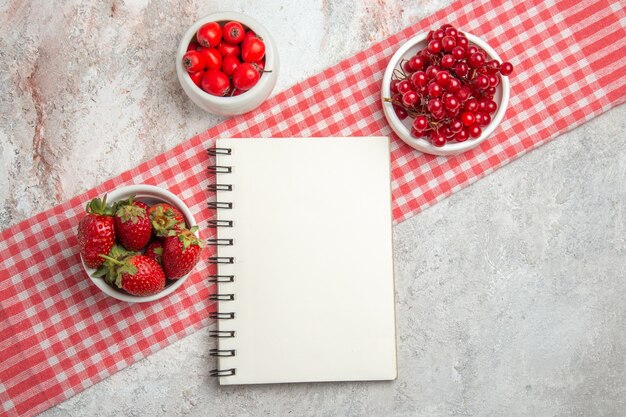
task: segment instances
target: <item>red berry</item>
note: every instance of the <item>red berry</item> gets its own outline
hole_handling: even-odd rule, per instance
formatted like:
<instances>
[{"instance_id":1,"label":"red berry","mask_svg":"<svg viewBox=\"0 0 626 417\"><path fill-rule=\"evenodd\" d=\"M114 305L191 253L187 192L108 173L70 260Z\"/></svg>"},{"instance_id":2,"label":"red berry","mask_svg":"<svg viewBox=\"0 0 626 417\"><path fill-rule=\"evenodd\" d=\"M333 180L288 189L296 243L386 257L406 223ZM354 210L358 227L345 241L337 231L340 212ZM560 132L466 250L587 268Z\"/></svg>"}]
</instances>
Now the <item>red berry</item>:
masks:
<instances>
[{"instance_id":1,"label":"red berry","mask_svg":"<svg viewBox=\"0 0 626 417\"><path fill-rule=\"evenodd\" d=\"M194 73L200 71L204 69L206 64L206 58L200 51L192 50L185 53L182 59L182 64L186 71L190 73Z\"/></svg>"},{"instance_id":2,"label":"red berry","mask_svg":"<svg viewBox=\"0 0 626 417\"><path fill-rule=\"evenodd\" d=\"M397 87L400 82L401 81L397 79L393 79L390 84L390 90L392 93L396 93L398 92Z\"/></svg>"},{"instance_id":3,"label":"red berry","mask_svg":"<svg viewBox=\"0 0 626 417\"><path fill-rule=\"evenodd\" d=\"M256 85L260 78L260 74L253 64L245 62L236 67L233 73L232 78L233 86L237 89L246 91L250 89Z\"/></svg>"},{"instance_id":4,"label":"red berry","mask_svg":"<svg viewBox=\"0 0 626 417\"><path fill-rule=\"evenodd\" d=\"M461 84L459 80L454 77L451 77L448 82L447 86L447 90L451 93L456 93L454 92L458 91L461 86Z\"/></svg>"},{"instance_id":5,"label":"red berry","mask_svg":"<svg viewBox=\"0 0 626 417\"><path fill-rule=\"evenodd\" d=\"M440 41L438 40L433 40L428 43L427 49L430 53L435 54L441 51L442 49L442 45Z\"/></svg>"},{"instance_id":6,"label":"red berry","mask_svg":"<svg viewBox=\"0 0 626 417\"><path fill-rule=\"evenodd\" d=\"M428 94L432 97L440 97L441 95L443 90L441 85L435 82L431 82L428 86L427 88Z\"/></svg>"},{"instance_id":7,"label":"red berry","mask_svg":"<svg viewBox=\"0 0 626 417\"><path fill-rule=\"evenodd\" d=\"M442 40L445 35L445 34L444 30L440 30L442 29L435 31L433 34L433 39L438 40Z\"/></svg>"},{"instance_id":8,"label":"red berry","mask_svg":"<svg viewBox=\"0 0 626 417\"><path fill-rule=\"evenodd\" d=\"M205 58L205 69L211 69L220 70L222 63L222 55L214 48L208 48L202 47L199 51Z\"/></svg>"},{"instance_id":9,"label":"red berry","mask_svg":"<svg viewBox=\"0 0 626 417\"><path fill-rule=\"evenodd\" d=\"M411 67L413 71L419 71L423 69L425 62L425 61L421 56L417 55L415 55L409 60L410 66Z\"/></svg>"},{"instance_id":10,"label":"red berry","mask_svg":"<svg viewBox=\"0 0 626 417\"><path fill-rule=\"evenodd\" d=\"M475 120L474 113L472 113L467 111L461 114L461 120L465 126L470 126L475 123L474 122Z\"/></svg>"},{"instance_id":11,"label":"red berry","mask_svg":"<svg viewBox=\"0 0 626 417\"><path fill-rule=\"evenodd\" d=\"M106 194L103 199L95 198L87 205L86 213L79 223L78 228L77 235L80 253L85 264L91 268L96 268L102 264L105 260L99 255L108 255L115 243L115 236L113 215L112 208L106 204Z\"/></svg>"},{"instance_id":12,"label":"red berry","mask_svg":"<svg viewBox=\"0 0 626 417\"><path fill-rule=\"evenodd\" d=\"M437 66L435 65L430 65L426 70L426 75L428 79L433 79L440 70L441 69Z\"/></svg>"},{"instance_id":13,"label":"red berry","mask_svg":"<svg viewBox=\"0 0 626 417\"><path fill-rule=\"evenodd\" d=\"M480 113L482 116L482 125L484 126L488 125L491 121L492 120L490 115L487 113Z\"/></svg>"},{"instance_id":14,"label":"red berry","mask_svg":"<svg viewBox=\"0 0 626 417\"><path fill-rule=\"evenodd\" d=\"M461 130L455 134L454 139L458 142L463 142L468 139L469 135L467 131L468 130L463 129Z\"/></svg>"},{"instance_id":15,"label":"red berry","mask_svg":"<svg viewBox=\"0 0 626 417\"><path fill-rule=\"evenodd\" d=\"M477 138L481 136L482 130L477 124L468 127L468 133L470 137L475 138Z\"/></svg>"},{"instance_id":16,"label":"red berry","mask_svg":"<svg viewBox=\"0 0 626 417\"><path fill-rule=\"evenodd\" d=\"M469 45L471 46L466 47L466 58L470 58L472 54L478 52L478 48L474 45Z\"/></svg>"},{"instance_id":17,"label":"red berry","mask_svg":"<svg viewBox=\"0 0 626 417\"><path fill-rule=\"evenodd\" d=\"M409 91L405 93L404 93L402 97L402 103L407 107L413 107L417 101L419 99L418 98L417 94L413 91Z\"/></svg>"},{"instance_id":18,"label":"red berry","mask_svg":"<svg viewBox=\"0 0 626 417\"><path fill-rule=\"evenodd\" d=\"M495 87L499 85L499 78L494 74L490 74L488 75L489 87Z\"/></svg>"},{"instance_id":19,"label":"red berry","mask_svg":"<svg viewBox=\"0 0 626 417\"><path fill-rule=\"evenodd\" d=\"M412 126L416 131L421 132L425 131L428 127L428 120L426 116L420 115L415 118L413 122Z\"/></svg>"},{"instance_id":20,"label":"red berry","mask_svg":"<svg viewBox=\"0 0 626 417\"><path fill-rule=\"evenodd\" d=\"M450 78L451 77L449 72L444 70L438 72L435 78L436 83L444 87L446 87Z\"/></svg>"},{"instance_id":21,"label":"red berry","mask_svg":"<svg viewBox=\"0 0 626 417\"><path fill-rule=\"evenodd\" d=\"M233 55L239 58L240 52L240 46L236 45L233 45L227 42L223 41L218 44L217 48L216 48L219 53L224 57L228 55Z\"/></svg>"},{"instance_id":22,"label":"red berry","mask_svg":"<svg viewBox=\"0 0 626 417\"><path fill-rule=\"evenodd\" d=\"M459 108L460 107L460 103L458 99L456 97L452 96L444 99L443 102L444 107L449 110L455 110Z\"/></svg>"},{"instance_id":23,"label":"red berry","mask_svg":"<svg viewBox=\"0 0 626 417\"><path fill-rule=\"evenodd\" d=\"M454 73L458 76L461 77L465 77L468 73L469 69L468 65L464 62L457 62L453 68Z\"/></svg>"},{"instance_id":24,"label":"red berry","mask_svg":"<svg viewBox=\"0 0 626 417\"><path fill-rule=\"evenodd\" d=\"M458 34L458 31L453 27L449 27L445 29L445 35L448 36L455 38Z\"/></svg>"},{"instance_id":25,"label":"red berry","mask_svg":"<svg viewBox=\"0 0 626 417\"><path fill-rule=\"evenodd\" d=\"M393 105L393 108L396 115L400 120L403 120L407 118L408 116L408 112L403 108L397 105Z\"/></svg>"},{"instance_id":26,"label":"red berry","mask_svg":"<svg viewBox=\"0 0 626 417\"><path fill-rule=\"evenodd\" d=\"M216 47L220 42L222 38L222 29L218 22L211 22L201 26L196 35L198 42L201 46L208 47Z\"/></svg>"},{"instance_id":27,"label":"red berry","mask_svg":"<svg viewBox=\"0 0 626 417\"><path fill-rule=\"evenodd\" d=\"M471 91L469 87L465 86L461 86L455 93L455 96L462 102L463 102L468 99L471 94Z\"/></svg>"},{"instance_id":28,"label":"red berry","mask_svg":"<svg viewBox=\"0 0 626 417\"><path fill-rule=\"evenodd\" d=\"M464 48L460 46L456 46L452 49L451 54L451 55L454 59L459 60L464 58L466 53L465 48Z\"/></svg>"},{"instance_id":29,"label":"red berry","mask_svg":"<svg viewBox=\"0 0 626 417\"><path fill-rule=\"evenodd\" d=\"M478 111L479 104L477 100L472 98L473 99L469 99L465 102L463 107L466 111L474 113Z\"/></svg>"},{"instance_id":30,"label":"red berry","mask_svg":"<svg viewBox=\"0 0 626 417\"><path fill-rule=\"evenodd\" d=\"M226 74L218 70L212 69L207 71L201 82L201 86L204 91L210 94L217 96L223 96L227 95L231 87L230 82Z\"/></svg>"},{"instance_id":31,"label":"red berry","mask_svg":"<svg viewBox=\"0 0 626 417\"><path fill-rule=\"evenodd\" d=\"M426 72L422 71L415 71L410 77L410 81L413 85L417 87L420 86L426 86L427 82Z\"/></svg>"},{"instance_id":32,"label":"red berry","mask_svg":"<svg viewBox=\"0 0 626 417\"><path fill-rule=\"evenodd\" d=\"M431 113L437 113L442 110L443 110L443 105L441 100L437 98L433 98L428 101L427 107L428 109Z\"/></svg>"},{"instance_id":33,"label":"red berry","mask_svg":"<svg viewBox=\"0 0 626 417\"><path fill-rule=\"evenodd\" d=\"M261 39L254 37L244 41L242 45L242 52L241 54L243 62L247 62L250 63L254 62L259 61L264 58L265 52L265 44Z\"/></svg>"},{"instance_id":34,"label":"red berry","mask_svg":"<svg viewBox=\"0 0 626 417\"><path fill-rule=\"evenodd\" d=\"M127 200L118 202L116 206L118 208L114 216L114 222L116 237L124 248L130 251L139 251L144 248L150 239L152 234L152 229L151 222L146 209L136 204L132 196Z\"/></svg>"},{"instance_id":35,"label":"red berry","mask_svg":"<svg viewBox=\"0 0 626 417\"><path fill-rule=\"evenodd\" d=\"M203 242L196 237L193 233L195 228L190 230L184 229L178 235L166 237L163 245L162 266L166 277L170 279L177 279L185 275L190 272L198 261L203 247Z\"/></svg>"},{"instance_id":36,"label":"red berry","mask_svg":"<svg viewBox=\"0 0 626 417\"><path fill-rule=\"evenodd\" d=\"M479 126L481 125L483 121L482 116L483 113L479 112L477 113L475 113L474 116L475 117L474 124Z\"/></svg>"},{"instance_id":37,"label":"red berry","mask_svg":"<svg viewBox=\"0 0 626 417\"><path fill-rule=\"evenodd\" d=\"M453 133L457 133L463 129L463 123L458 119L454 119L449 123L449 127L450 129Z\"/></svg>"},{"instance_id":38,"label":"red berry","mask_svg":"<svg viewBox=\"0 0 626 417\"><path fill-rule=\"evenodd\" d=\"M193 41L191 41L188 46L186 52L193 50L197 50L201 47L200 46L197 42Z\"/></svg>"},{"instance_id":39,"label":"red berry","mask_svg":"<svg viewBox=\"0 0 626 417\"><path fill-rule=\"evenodd\" d=\"M403 94L411 90L411 86L409 81L407 80L403 80L397 85L397 89L400 94Z\"/></svg>"},{"instance_id":40,"label":"red berry","mask_svg":"<svg viewBox=\"0 0 626 417\"><path fill-rule=\"evenodd\" d=\"M473 68L477 68L483 65L485 61L485 58L483 54L479 52L476 52L469 56L468 62L469 66Z\"/></svg>"},{"instance_id":41,"label":"red berry","mask_svg":"<svg viewBox=\"0 0 626 417\"><path fill-rule=\"evenodd\" d=\"M221 70L228 76L230 77L240 63L239 59L236 56L232 55L227 55L223 58Z\"/></svg>"},{"instance_id":42,"label":"red berry","mask_svg":"<svg viewBox=\"0 0 626 417\"><path fill-rule=\"evenodd\" d=\"M432 144L437 147L442 147L444 146L446 142L446 138L443 133L439 132L433 132L430 139Z\"/></svg>"},{"instance_id":43,"label":"red berry","mask_svg":"<svg viewBox=\"0 0 626 417\"><path fill-rule=\"evenodd\" d=\"M467 38L468 37L462 36L458 35L456 39L457 45L465 49L469 46L469 42Z\"/></svg>"},{"instance_id":44,"label":"red berry","mask_svg":"<svg viewBox=\"0 0 626 417\"><path fill-rule=\"evenodd\" d=\"M455 58L450 54L446 54L448 55L444 55L441 59L440 64L443 68L452 68L455 63Z\"/></svg>"},{"instance_id":45,"label":"red berry","mask_svg":"<svg viewBox=\"0 0 626 417\"><path fill-rule=\"evenodd\" d=\"M489 79L486 75L481 74L479 75L478 75L475 81L475 84L477 88L481 90L485 89L489 87Z\"/></svg>"},{"instance_id":46,"label":"red berry","mask_svg":"<svg viewBox=\"0 0 626 417\"><path fill-rule=\"evenodd\" d=\"M442 49L446 51L452 51L452 50L456 45L456 41L454 37L450 36L445 36L441 41Z\"/></svg>"},{"instance_id":47,"label":"red berry","mask_svg":"<svg viewBox=\"0 0 626 417\"><path fill-rule=\"evenodd\" d=\"M189 73L190 77L196 86L200 87L201 81L206 72L204 70L193 73Z\"/></svg>"},{"instance_id":48,"label":"red berry","mask_svg":"<svg viewBox=\"0 0 626 417\"><path fill-rule=\"evenodd\" d=\"M415 71L411 66L410 61L405 61L402 63L402 67L405 73L409 74Z\"/></svg>"},{"instance_id":49,"label":"red berry","mask_svg":"<svg viewBox=\"0 0 626 417\"><path fill-rule=\"evenodd\" d=\"M245 34L245 30L241 23L234 21L230 21L225 24L223 28L223 39L227 42L234 45L239 44L244 38Z\"/></svg>"},{"instance_id":50,"label":"red berry","mask_svg":"<svg viewBox=\"0 0 626 417\"><path fill-rule=\"evenodd\" d=\"M505 76L506 76L510 75L513 71L513 65L509 62L503 62L500 67L500 73Z\"/></svg>"}]
</instances>

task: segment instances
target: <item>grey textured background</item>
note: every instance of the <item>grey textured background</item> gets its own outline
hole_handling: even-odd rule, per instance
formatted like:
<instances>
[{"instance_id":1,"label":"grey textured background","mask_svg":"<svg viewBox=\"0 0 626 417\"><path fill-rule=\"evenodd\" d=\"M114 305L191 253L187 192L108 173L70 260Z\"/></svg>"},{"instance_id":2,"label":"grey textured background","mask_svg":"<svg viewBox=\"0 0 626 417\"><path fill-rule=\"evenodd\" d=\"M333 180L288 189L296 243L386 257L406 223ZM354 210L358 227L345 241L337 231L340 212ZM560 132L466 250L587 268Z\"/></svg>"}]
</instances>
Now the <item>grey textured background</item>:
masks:
<instances>
[{"instance_id":1,"label":"grey textured background","mask_svg":"<svg viewBox=\"0 0 626 417\"><path fill-rule=\"evenodd\" d=\"M621 106L544 146L394 228L399 380L381 383L331 383L220 388L207 372L215 365L207 353L212 344L206 328L166 348L43 413L47 416L191 415L196 416L311 415L332 416L626 416L626 144L626 106ZM212 0L204 2L59 2L3 2L0 35L0 175L9 180L0 182L0 218L4 228L85 190L219 122L220 118L205 114L186 99L179 88L171 62L179 35L198 17L216 10L244 11L262 20L277 37L283 65L277 92L450 3L446 0L420 0L299 2L297 7L285 0L258 2Z\"/></svg>"}]
</instances>

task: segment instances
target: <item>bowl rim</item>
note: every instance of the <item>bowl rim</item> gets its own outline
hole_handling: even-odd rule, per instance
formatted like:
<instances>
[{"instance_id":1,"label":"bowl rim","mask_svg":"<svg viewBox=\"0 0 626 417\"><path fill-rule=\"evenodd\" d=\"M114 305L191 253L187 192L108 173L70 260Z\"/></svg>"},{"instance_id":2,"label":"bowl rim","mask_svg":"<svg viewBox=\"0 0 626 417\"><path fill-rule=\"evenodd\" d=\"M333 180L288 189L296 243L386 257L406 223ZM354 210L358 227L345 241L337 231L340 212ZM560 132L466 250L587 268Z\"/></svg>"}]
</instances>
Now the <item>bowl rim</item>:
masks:
<instances>
[{"instance_id":1,"label":"bowl rim","mask_svg":"<svg viewBox=\"0 0 626 417\"><path fill-rule=\"evenodd\" d=\"M203 90L194 83L188 75L187 71L182 66L182 59L189 44L199 28L204 24L215 21L219 22L224 21L236 20L254 31L259 37L263 39L266 47L265 56L265 67L273 72L279 71L276 65L278 61L273 39L269 31L257 20L247 15L238 12L230 11L221 11L204 16L193 23L184 34L179 44L176 61L176 68L179 75L179 79L195 92L199 94L200 98L213 104L218 105L227 103L232 106L245 105L251 98L255 94L264 90L266 84L272 84L271 73L266 76L261 76L257 84L247 91L237 96L215 96L208 93Z\"/></svg>"},{"instance_id":2,"label":"bowl rim","mask_svg":"<svg viewBox=\"0 0 626 417\"><path fill-rule=\"evenodd\" d=\"M381 98L384 114L392 130L407 144L417 150L434 155L455 155L466 151L478 146L488 138L502 121L508 105L510 96L510 82L508 77L501 77L502 94L498 109L491 122L482 132L481 137L474 139L469 139L464 142L446 144L442 147L436 147L426 139L412 137L409 130L395 114L392 103L385 102L385 98L391 96L390 86L393 72L405 54L418 43L425 41L428 35L428 31L413 36L394 53L389 62L384 73L381 90ZM485 50L492 59L502 60L495 50L485 41L477 36L464 31L469 41Z\"/></svg>"},{"instance_id":3,"label":"bowl rim","mask_svg":"<svg viewBox=\"0 0 626 417\"><path fill-rule=\"evenodd\" d=\"M135 195L139 198L144 197L148 197L162 200L173 205L181 210L187 223L190 228L197 225L195 220L188 206L178 197L167 189L147 184L134 185L119 187L107 194L107 202L114 202L126 198L131 195ZM106 283L103 279L91 277L95 269L86 266L80 255L81 262L84 270L93 284L107 295L122 301L133 303L151 302L168 296L182 286L189 276L191 272L178 279L158 293L148 296L135 296L122 292ZM199 234L196 230L195 235L199 238Z\"/></svg>"}]
</instances>

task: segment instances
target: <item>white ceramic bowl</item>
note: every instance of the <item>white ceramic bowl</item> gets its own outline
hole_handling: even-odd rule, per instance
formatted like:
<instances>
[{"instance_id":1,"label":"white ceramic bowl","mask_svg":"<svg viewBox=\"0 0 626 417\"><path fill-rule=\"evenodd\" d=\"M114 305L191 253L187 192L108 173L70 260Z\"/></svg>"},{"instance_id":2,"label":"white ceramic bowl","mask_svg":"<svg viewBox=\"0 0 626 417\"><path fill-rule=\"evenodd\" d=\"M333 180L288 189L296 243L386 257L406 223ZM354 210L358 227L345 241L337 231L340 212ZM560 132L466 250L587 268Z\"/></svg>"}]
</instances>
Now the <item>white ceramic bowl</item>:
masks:
<instances>
[{"instance_id":1,"label":"white ceramic bowl","mask_svg":"<svg viewBox=\"0 0 626 417\"><path fill-rule=\"evenodd\" d=\"M413 137L410 132L412 121L411 117L401 121L396 115L392 104L383 100L391 96L390 86L394 69L398 67L402 59L409 59L418 51L424 49L427 45L427 31L408 40L392 57L383 76L382 89L383 110L386 118L394 132L406 143L413 148L426 153L437 155L451 155L464 152L477 146L489 137L502 120L507 109L510 93L510 83L508 77L501 77L501 81L496 90L493 100L497 103L498 108L489 125L483 128L481 136L475 139L470 138L463 142L446 143L443 147L435 147L429 140ZM502 63L502 60L495 51L483 40L469 33L464 32L470 42L484 49L491 59L496 59Z\"/></svg>"},{"instance_id":2,"label":"white ceramic bowl","mask_svg":"<svg viewBox=\"0 0 626 417\"><path fill-rule=\"evenodd\" d=\"M193 24L185 33L180 43L176 56L176 68L179 81L184 91L194 103L206 111L215 114L227 116L242 114L254 109L266 100L275 86L280 67L278 53L274 39L264 26L256 20L243 14L235 12L218 12L204 17ZM251 29L264 41L266 48L264 70L269 72L264 72L255 86L246 92L237 96L227 97L219 97L207 93L194 84L187 72L182 65L182 59L190 42L194 39L197 30L206 23L213 22L226 22L232 20L237 21Z\"/></svg>"},{"instance_id":3,"label":"white ceramic bowl","mask_svg":"<svg viewBox=\"0 0 626 417\"><path fill-rule=\"evenodd\" d=\"M196 225L195 220L189 209L182 200L168 190L154 186L141 184L123 187L117 189L107 194L107 203L111 203L128 198L132 195L136 196L136 199L150 205L165 202L179 209L184 216L188 227L190 228ZM87 267L81 257L84 270L95 285L106 294L116 299L133 303L148 302L156 300L167 296L183 285L189 275L188 274L176 280L168 280L164 289L159 293L149 296L133 296L108 284L101 278L94 278L92 276L96 269Z\"/></svg>"}]
</instances>

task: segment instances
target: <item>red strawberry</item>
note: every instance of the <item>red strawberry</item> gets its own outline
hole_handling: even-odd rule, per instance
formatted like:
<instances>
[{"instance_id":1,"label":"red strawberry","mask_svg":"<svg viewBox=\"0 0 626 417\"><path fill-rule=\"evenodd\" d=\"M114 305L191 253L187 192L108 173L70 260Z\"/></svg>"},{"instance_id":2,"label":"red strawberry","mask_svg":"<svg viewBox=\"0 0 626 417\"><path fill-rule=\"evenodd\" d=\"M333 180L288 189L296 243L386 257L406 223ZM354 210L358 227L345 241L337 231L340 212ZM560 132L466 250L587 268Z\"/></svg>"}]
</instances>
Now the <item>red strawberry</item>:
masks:
<instances>
[{"instance_id":1,"label":"red strawberry","mask_svg":"<svg viewBox=\"0 0 626 417\"><path fill-rule=\"evenodd\" d=\"M122 260L117 260L111 257L103 256L103 258L115 265L114 274L107 275L107 280L119 288L123 289L132 295L139 296L146 296L155 294L159 292L164 288L166 279L163 271L159 264L154 260L143 255L132 255Z\"/></svg>"},{"instance_id":2,"label":"red strawberry","mask_svg":"<svg viewBox=\"0 0 626 417\"><path fill-rule=\"evenodd\" d=\"M128 251L118 244L115 244L105 259L103 263L92 276L97 277L104 278L107 283L113 285L115 281L118 266L119 262L132 255L136 255L138 253Z\"/></svg>"},{"instance_id":3,"label":"red strawberry","mask_svg":"<svg viewBox=\"0 0 626 417\"><path fill-rule=\"evenodd\" d=\"M144 256L150 257L156 261L160 264L162 264L163 244L163 240L154 240L147 246L144 252Z\"/></svg>"},{"instance_id":4,"label":"red strawberry","mask_svg":"<svg viewBox=\"0 0 626 417\"><path fill-rule=\"evenodd\" d=\"M173 232L173 235L166 237L163 248L162 263L163 269L167 278L172 279L176 279L185 275L191 271L199 259L201 251L204 246L203 242L196 237L193 233L198 229L195 225L191 230L185 229L178 232Z\"/></svg>"},{"instance_id":5,"label":"red strawberry","mask_svg":"<svg viewBox=\"0 0 626 417\"><path fill-rule=\"evenodd\" d=\"M96 198L92 200L87 204L86 211L87 214L81 219L78 226L77 235L81 256L86 265L91 268L97 268L105 261L99 255L108 255L115 242L115 236L113 214L112 208L106 204L106 194L102 199Z\"/></svg>"},{"instance_id":6,"label":"red strawberry","mask_svg":"<svg viewBox=\"0 0 626 417\"><path fill-rule=\"evenodd\" d=\"M185 228L185 219L182 213L176 208L166 203L160 203L153 206L149 207L148 212L149 217L156 235L162 237L167 236L171 230L179 230Z\"/></svg>"},{"instance_id":7,"label":"red strawberry","mask_svg":"<svg viewBox=\"0 0 626 417\"><path fill-rule=\"evenodd\" d=\"M143 203L135 201L132 195L129 199L117 203L117 209L114 218L115 229L118 240L126 249L133 251L138 251L145 247L150 239L152 232L151 223L146 210L143 206L147 206Z\"/></svg>"}]
</instances>

